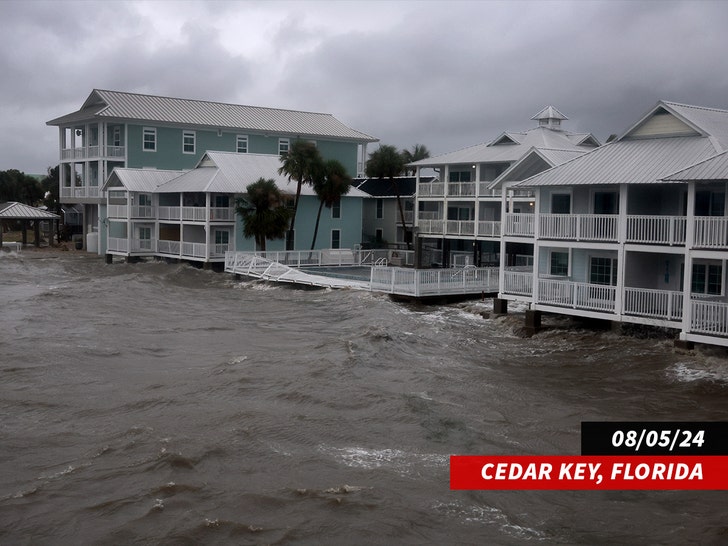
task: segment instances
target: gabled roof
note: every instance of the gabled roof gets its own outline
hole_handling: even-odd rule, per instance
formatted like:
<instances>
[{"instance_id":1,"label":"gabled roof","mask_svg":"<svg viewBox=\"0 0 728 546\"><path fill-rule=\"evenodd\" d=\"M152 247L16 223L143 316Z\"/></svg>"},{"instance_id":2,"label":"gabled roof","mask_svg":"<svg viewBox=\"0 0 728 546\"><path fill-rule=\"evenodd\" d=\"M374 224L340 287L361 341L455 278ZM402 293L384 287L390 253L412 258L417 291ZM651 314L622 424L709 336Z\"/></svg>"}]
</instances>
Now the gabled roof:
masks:
<instances>
[{"instance_id":1,"label":"gabled roof","mask_svg":"<svg viewBox=\"0 0 728 546\"><path fill-rule=\"evenodd\" d=\"M296 136L311 136L374 143L377 139L348 127L329 114L250 106L104 90L94 89L79 111L48 121L47 125L61 125L93 119L128 120L175 124L187 126L237 129L256 132Z\"/></svg>"},{"instance_id":2,"label":"gabled roof","mask_svg":"<svg viewBox=\"0 0 728 546\"><path fill-rule=\"evenodd\" d=\"M538 113L533 116L531 120L553 119L564 120L569 119L563 114L559 110L552 106L547 106Z\"/></svg>"},{"instance_id":3,"label":"gabled roof","mask_svg":"<svg viewBox=\"0 0 728 546\"><path fill-rule=\"evenodd\" d=\"M582 150L566 150L542 148L533 147L517 162L512 165L492 182L489 186L491 189L499 187L503 182L524 180L524 179L557 165L559 165L584 154Z\"/></svg>"},{"instance_id":4,"label":"gabled roof","mask_svg":"<svg viewBox=\"0 0 728 546\"><path fill-rule=\"evenodd\" d=\"M116 187L122 187L129 191L142 192L154 192L160 185L181 175L183 171L177 170L165 170L134 168L121 168L117 167L111 173L102 187L103 192Z\"/></svg>"},{"instance_id":5,"label":"gabled roof","mask_svg":"<svg viewBox=\"0 0 728 546\"><path fill-rule=\"evenodd\" d=\"M628 128L618 140L623 140L635 138L648 138L656 136L671 136L668 131L672 130L672 136L681 136L697 135L711 137L716 145L716 149L724 150L728 149L728 110L695 106L661 100L641 118L634 124ZM662 134L658 135L661 130Z\"/></svg>"},{"instance_id":6,"label":"gabled roof","mask_svg":"<svg viewBox=\"0 0 728 546\"><path fill-rule=\"evenodd\" d=\"M522 187L621 184L645 184L680 180L670 175L684 170L712 157L725 150L724 138L728 144L728 111L687 105L664 101L659 101L618 139L581 156L515 184ZM697 173L697 168L690 177Z\"/></svg>"},{"instance_id":7,"label":"gabled roof","mask_svg":"<svg viewBox=\"0 0 728 546\"><path fill-rule=\"evenodd\" d=\"M374 197L396 197L396 193L392 184L388 178L355 178L353 184L356 188ZM397 185L399 190L400 197L413 197L416 192L416 177L412 176L401 176L396 178ZM437 177L421 177L419 182L426 183L436 181Z\"/></svg>"},{"instance_id":8,"label":"gabled roof","mask_svg":"<svg viewBox=\"0 0 728 546\"><path fill-rule=\"evenodd\" d=\"M515 184L523 187L543 186L614 185L622 183L638 184L657 183L664 177L704 159L715 155L716 151L709 137L674 137L637 140L614 141L590 152Z\"/></svg>"},{"instance_id":9,"label":"gabled roof","mask_svg":"<svg viewBox=\"0 0 728 546\"><path fill-rule=\"evenodd\" d=\"M664 181L699 181L722 180L728 180L728 152L723 152L687 168L670 175L663 178Z\"/></svg>"},{"instance_id":10,"label":"gabled roof","mask_svg":"<svg viewBox=\"0 0 728 546\"><path fill-rule=\"evenodd\" d=\"M289 181L287 176L278 173L281 163L278 156L263 154L243 154L231 152L208 151L203 155L196 168L186 172L158 187L156 191L163 193L182 192L245 193L246 187L261 178L273 179L279 189L284 193L295 195L297 183L294 179ZM368 195L352 187L346 197L369 197ZM301 195L315 195L313 189L307 185L303 185Z\"/></svg>"},{"instance_id":11,"label":"gabled roof","mask_svg":"<svg viewBox=\"0 0 728 546\"><path fill-rule=\"evenodd\" d=\"M0 203L0 219L39 219L43 220L50 219L58 219L60 216L42 209L17 202L6 202L4 203Z\"/></svg>"},{"instance_id":12,"label":"gabled roof","mask_svg":"<svg viewBox=\"0 0 728 546\"><path fill-rule=\"evenodd\" d=\"M545 148L563 150L572 150L584 153L599 145L599 141L590 133L574 133L557 128L542 125L522 132L503 132L491 142L477 145L411 163L410 166L435 167L445 165L487 163L512 163L518 161L532 148ZM531 119L541 119L540 116L549 114L557 117L549 119L568 119L553 107L547 107Z\"/></svg>"}]
</instances>

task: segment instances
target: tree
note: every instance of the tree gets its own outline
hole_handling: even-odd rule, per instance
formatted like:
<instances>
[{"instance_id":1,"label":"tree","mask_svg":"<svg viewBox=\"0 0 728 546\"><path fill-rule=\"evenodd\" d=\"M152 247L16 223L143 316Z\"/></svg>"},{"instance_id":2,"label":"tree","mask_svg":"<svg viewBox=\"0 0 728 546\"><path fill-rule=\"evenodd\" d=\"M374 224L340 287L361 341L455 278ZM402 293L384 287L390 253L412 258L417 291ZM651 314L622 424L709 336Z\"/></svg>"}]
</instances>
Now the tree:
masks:
<instances>
[{"instance_id":1,"label":"tree","mask_svg":"<svg viewBox=\"0 0 728 546\"><path fill-rule=\"evenodd\" d=\"M286 234L291 213L285 206L282 194L272 179L266 179L262 178L246 187L246 198L240 198L236 200L236 211L243 217L244 236L249 237L254 237L256 245L265 253L267 239L283 239Z\"/></svg>"},{"instance_id":2,"label":"tree","mask_svg":"<svg viewBox=\"0 0 728 546\"><path fill-rule=\"evenodd\" d=\"M322 171L315 176L313 180L313 188L320 202L317 215L311 249L314 249L317 237L321 213L324 206L330 208L350 191L352 179L348 174L345 167L338 161L333 159L325 162Z\"/></svg>"},{"instance_id":3,"label":"tree","mask_svg":"<svg viewBox=\"0 0 728 546\"><path fill-rule=\"evenodd\" d=\"M426 146L421 144L415 144L411 151L407 149L402 150L402 155L405 164L413 163L420 160L430 158L430 153ZM416 169L412 168L409 169L405 168L405 173L408 175L414 175Z\"/></svg>"},{"instance_id":4,"label":"tree","mask_svg":"<svg viewBox=\"0 0 728 546\"><path fill-rule=\"evenodd\" d=\"M0 171L0 202L14 201L33 206L39 203L43 198L44 193L39 181L35 178L15 169L4 171Z\"/></svg>"},{"instance_id":5,"label":"tree","mask_svg":"<svg viewBox=\"0 0 728 546\"><path fill-rule=\"evenodd\" d=\"M389 178L395 193L405 240L409 247L411 239L406 224L405 217L398 185L396 179L402 172L404 168L405 160L395 147L390 145L380 145L380 148L371 153L367 162L365 172L368 177L379 178Z\"/></svg>"},{"instance_id":6,"label":"tree","mask_svg":"<svg viewBox=\"0 0 728 546\"><path fill-rule=\"evenodd\" d=\"M48 210L60 214L59 178L59 166L54 167L48 167L47 174L40 182L42 188L44 192L44 203Z\"/></svg>"},{"instance_id":7,"label":"tree","mask_svg":"<svg viewBox=\"0 0 728 546\"><path fill-rule=\"evenodd\" d=\"M295 180L297 183L297 187L294 205L290 223L289 234L286 246L287 250L294 250L291 248L293 241L292 235L295 227L295 222L297 209L303 184L312 184L313 177L321 172L323 161L315 145L311 142L299 140L294 142L288 151L281 154L281 158L282 166L278 169L278 173L287 175L289 180Z\"/></svg>"}]
</instances>

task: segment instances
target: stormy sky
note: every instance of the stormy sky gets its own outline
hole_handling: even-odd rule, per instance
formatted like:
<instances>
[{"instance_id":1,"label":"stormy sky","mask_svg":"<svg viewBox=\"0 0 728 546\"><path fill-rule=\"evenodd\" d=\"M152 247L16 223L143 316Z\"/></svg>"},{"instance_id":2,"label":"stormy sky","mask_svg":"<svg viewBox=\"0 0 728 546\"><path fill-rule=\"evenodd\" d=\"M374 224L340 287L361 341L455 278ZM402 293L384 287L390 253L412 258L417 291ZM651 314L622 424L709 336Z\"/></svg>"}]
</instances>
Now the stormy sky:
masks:
<instances>
[{"instance_id":1,"label":"stormy sky","mask_svg":"<svg viewBox=\"0 0 728 546\"><path fill-rule=\"evenodd\" d=\"M491 140L505 130L525 130L536 124L529 119L546 105L554 105L569 118L564 128L593 133L603 142L612 133L620 133L660 99L728 109L728 2L722 1L473 1L209 1L83 2L1 0L0 5L0 170L15 168L30 173L43 173L58 161L57 128L45 126L46 121L77 110L94 88L331 113L349 126L402 148L424 143L434 155Z\"/></svg>"}]
</instances>

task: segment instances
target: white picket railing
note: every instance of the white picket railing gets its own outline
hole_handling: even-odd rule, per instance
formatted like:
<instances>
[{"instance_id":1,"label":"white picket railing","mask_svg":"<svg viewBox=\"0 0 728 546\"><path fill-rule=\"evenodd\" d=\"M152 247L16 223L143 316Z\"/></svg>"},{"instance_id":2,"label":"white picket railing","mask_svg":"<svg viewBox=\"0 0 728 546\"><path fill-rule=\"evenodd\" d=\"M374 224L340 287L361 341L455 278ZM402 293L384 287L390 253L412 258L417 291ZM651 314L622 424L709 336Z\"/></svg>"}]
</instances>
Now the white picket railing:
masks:
<instances>
[{"instance_id":1,"label":"white picket railing","mask_svg":"<svg viewBox=\"0 0 728 546\"><path fill-rule=\"evenodd\" d=\"M696 333L718 336L728 336L728 304L721 302L716 302L700 300L691 300L691 310L690 331Z\"/></svg>"},{"instance_id":2,"label":"white picket railing","mask_svg":"<svg viewBox=\"0 0 728 546\"><path fill-rule=\"evenodd\" d=\"M508 213L506 216L506 223L504 231L504 235L511 236L518 236L533 237L535 232L534 230L535 224L535 214L525 213Z\"/></svg>"},{"instance_id":3,"label":"white picket railing","mask_svg":"<svg viewBox=\"0 0 728 546\"><path fill-rule=\"evenodd\" d=\"M540 237L546 239L584 240L617 242L618 234L618 215L584 214L577 215L569 214L540 214L539 220Z\"/></svg>"},{"instance_id":4,"label":"white picket railing","mask_svg":"<svg viewBox=\"0 0 728 546\"><path fill-rule=\"evenodd\" d=\"M470 236L474 235L475 229L475 221L446 220L446 233L449 235L461 235Z\"/></svg>"},{"instance_id":5,"label":"white picket railing","mask_svg":"<svg viewBox=\"0 0 728 546\"><path fill-rule=\"evenodd\" d=\"M407 269L395 267L373 267L371 273L371 290L415 297L423 297L440 295L494 292L498 290L498 267L482 268L468 267L460 269Z\"/></svg>"},{"instance_id":6,"label":"white picket railing","mask_svg":"<svg viewBox=\"0 0 728 546\"><path fill-rule=\"evenodd\" d=\"M624 313L630 315L676 321L682 320L683 314L683 292L661 290L634 288L626 287L624 301Z\"/></svg>"},{"instance_id":7,"label":"white picket railing","mask_svg":"<svg viewBox=\"0 0 728 546\"><path fill-rule=\"evenodd\" d=\"M500 237L501 233L501 221L478 221L477 236L486 237Z\"/></svg>"},{"instance_id":8,"label":"white picket railing","mask_svg":"<svg viewBox=\"0 0 728 546\"><path fill-rule=\"evenodd\" d=\"M157 216L159 220L170 220L179 221L181 216L181 211L179 206L159 206L157 209Z\"/></svg>"},{"instance_id":9,"label":"white picket railing","mask_svg":"<svg viewBox=\"0 0 728 546\"><path fill-rule=\"evenodd\" d=\"M694 246L700 248L724 248L728 247L728 217L696 217L695 220Z\"/></svg>"},{"instance_id":10,"label":"white picket railing","mask_svg":"<svg viewBox=\"0 0 728 546\"><path fill-rule=\"evenodd\" d=\"M502 293L526 296L531 296L533 288L533 275L531 272L507 270L504 273L504 280L502 289Z\"/></svg>"},{"instance_id":11,"label":"white picket railing","mask_svg":"<svg viewBox=\"0 0 728 546\"><path fill-rule=\"evenodd\" d=\"M432 183L422 183L418 185L417 189L419 197L443 197L445 194L445 187L444 183L434 182Z\"/></svg>"},{"instance_id":12,"label":"white picket railing","mask_svg":"<svg viewBox=\"0 0 728 546\"><path fill-rule=\"evenodd\" d=\"M461 196L474 197L475 195L476 186L474 182L451 182L447 184L448 196L456 197Z\"/></svg>"},{"instance_id":13,"label":"white picket railing","mask_svg":"<svg viewBox=\"0 0 728 546\"><path fill-rule=\"evenodd\" d=\"M683 216L630 215L627 218L627 225L626 242L633 243L659 244L672 245L685 245L687 218Z\"/></svg>"}]
</instances>

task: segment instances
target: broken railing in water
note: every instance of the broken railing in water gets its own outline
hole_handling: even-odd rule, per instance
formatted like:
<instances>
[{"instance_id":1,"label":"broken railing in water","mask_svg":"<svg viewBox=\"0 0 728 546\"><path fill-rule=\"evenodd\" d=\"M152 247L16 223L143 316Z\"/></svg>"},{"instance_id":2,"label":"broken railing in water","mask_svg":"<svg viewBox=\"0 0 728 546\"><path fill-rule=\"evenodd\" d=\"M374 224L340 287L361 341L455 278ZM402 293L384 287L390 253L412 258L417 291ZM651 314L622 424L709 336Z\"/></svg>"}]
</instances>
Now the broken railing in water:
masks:
<instances>
[{"instance_id":1,"label":"broken railing in water","mask_svg":"<svg viewBox=\"0 0 728 546\"><path fill-rule=\"evenodd\" d=\"M499 271L497 267L478 268L471 266L447 269L415 269L385 265L386 256L380 254L392 251L349 251L333 254L329 251L289 251L267 253L241 252L226 252L225 271L273 281L328 287L353 288L413 297L491 293L498 290ZM338 278L307 272L305 266L338 266L371 266L369 281ZM404 251L399 251L400 257Z\"/></svg>"}]
</instances>

